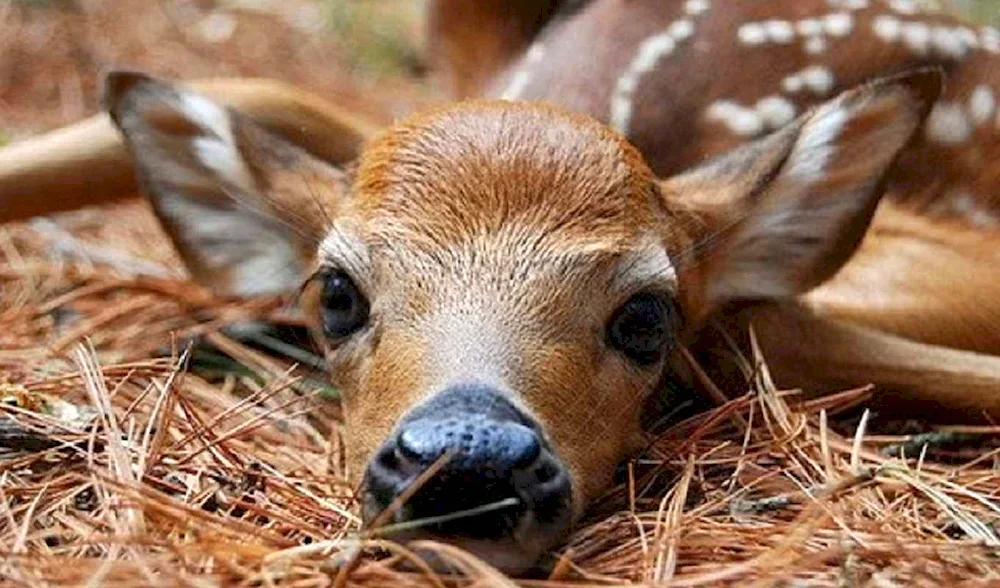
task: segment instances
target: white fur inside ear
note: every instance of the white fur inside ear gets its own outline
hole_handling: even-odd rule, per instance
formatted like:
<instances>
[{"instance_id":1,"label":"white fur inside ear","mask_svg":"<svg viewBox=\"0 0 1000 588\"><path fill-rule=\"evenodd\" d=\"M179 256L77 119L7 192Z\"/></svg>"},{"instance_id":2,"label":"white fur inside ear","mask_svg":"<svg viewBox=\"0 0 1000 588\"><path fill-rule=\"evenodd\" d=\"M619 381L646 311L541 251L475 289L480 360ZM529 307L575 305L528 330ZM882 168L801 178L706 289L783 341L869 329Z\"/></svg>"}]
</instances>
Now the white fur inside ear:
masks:
<instances>
[{"instance_id":1,"label":"white fur inside ear","mask_svg":"<svg viewBox=\"0 0 1000 588\"><path fill-rule=\"evenodd\" d=\"M804 126L792 152L787 170L789 177L799 180L809 182L821 179L825 172L829 162L836 150L836 141L849 119L849 112L839 102L821 108Z\"/></svg>"},{"instance_id":2,"label":"white fur inside ear","mask_svg":"<svg viewBox=\"0 0 1000 588\"><path fill-rule=\"evenodd\" d=\"M208 99L196 94L182 92L180 95L182 111L195 123L199 126L221 137L231 139L231 128L228 122L228 116L224 108Z\"/></svg>"},{"instance_id":3,"label":"white fur inside ear","mask_svg":"<svg viewBox=\"0 0 1000 588\"><path fill-rule=\"evenodd\" d=\"M198 161L228 183L248 193L254 191L255 185L252 175L236 145L229 113L221 106L199 95L184 92L181 96L181 110L193 122L205 131L204 135L191 140L191 147Z\"/></svg>"},{"instance_id":4,"label":"white fur inside ear","mask_svg":"<svg viewBox=\"0 0 1000 588\"><path fill-rule=\"evenodd\" d=\"M300 257L291 244L292 240L282 227L234 204L234 208L222 208L204 204L177 194L165 194L158 201L162 215L184 228L183 238L201 257L202 264L210 271L218 272L216 279L225 281L226 292L245 297L282 294L295 290L304 271Z\"/></svg>"}]
</instances>

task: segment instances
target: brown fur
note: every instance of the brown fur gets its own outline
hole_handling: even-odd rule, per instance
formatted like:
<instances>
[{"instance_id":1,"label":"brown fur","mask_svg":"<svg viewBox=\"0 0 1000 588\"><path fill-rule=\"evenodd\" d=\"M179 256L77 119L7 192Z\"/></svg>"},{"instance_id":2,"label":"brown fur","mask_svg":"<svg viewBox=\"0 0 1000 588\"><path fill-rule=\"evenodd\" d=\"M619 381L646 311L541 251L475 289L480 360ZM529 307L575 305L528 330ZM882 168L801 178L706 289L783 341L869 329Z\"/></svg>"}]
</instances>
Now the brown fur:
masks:
<instances>
[{"instance_id":1,"label":"brown fur","mask_svg":"<svg viewBox=\"0 0 1000 588\"><path fill-rule=\"evenodd\" d=\"M978 35L982 29L945 14L896 14L884 0L872 0L867 8L852 11L836 8L825 0L786 2L749 2L712 0L710 10L692 19L696 26L694 36L680 45L640 79L635 98L632 126L628 134L657 174L672 175L747 141L705 117L706 109L716 100L731 99L747 106L774 94L790 99L801 110L826 97L806 91L791 94L782 90L782 79L812 64L827 67L835 76L831 94L868 79L919 65L943 67L948 79L941 100L966 105L974 88L985 83L1000 102L1000 57L979 47L960 58L949 58L930 52L921 56L900 42L888 43L873 34L873 19L889 14L902 22L971 27ZM994 251L1000 250L1000 166L1000 113L999 109L962 144L948 145L932 141L922 132L902 154L889 180L887 198L875 215L873 226L852 261L831 281L806 297L812 312L862 324L927 343L996 354L1000 352L1000 331L995 326L1000 310L1000 276L994 276ZM532 40L545 50L544 59L533 64L520 98L550 101L608 122L613 88L644 40L684 17L684 0L595 0L567 19L551 23ZM742 45L736 38L741 24L775 19L791 23L804 18L821 18L838 11L853 14L853 30L844 37L827 37L827 51L814 55L805 51L801 35L789 44ZM524 56L508 65L487 92L498 96L526 65ZM573 65L586 55L586 67Z\"/></svg>"},{"instance_id":2,"label":"brown fur","mask_svg":"<svg viewBox=\"0 0 1000 588\"><path fill-rule=\"evenodd\" d=\"M1000 57L979 49L958 60L917 54L900 43L888 44L872 34L872 21L878 15L893 15L901 20L953 26L966 25L960 19L940 14L898 15L882 0L873 0L867 9L848 11L835 8L826 0L798 0L791 2L713 0L707 13L692 19L696 26L694 36L658 62L654 70L640 79L636 97L634 120L639 121L628 134L657 174L669 177L746 141L705 118L705 108L719 99L732 99L746 105L775 94L791 99L802 110L861 82L910 68L934 65L947 71L947 84L942 100L966 102L976 85L989 84L1000 100ZM531 67L530 81L519 98L551 102L608 122L613 89L643 40L683 18L685 0L593 0L569 18L556 20L534 38L545 50L545 59ZM919 137L905 154L893 178L892 197L925 209L930 205L936 215L952 216L957 212L940 205L941 196L965 189L989 211L1000 214L1000 171L991 163L1000 160L1000 129L993 120L976 131L968 142L954 147L936 144ZM737 40L738 28L744 23L774 19L791 22L806 18L821 18L840 11L854 14L854 27L845 38L830 38L826 52L815 55L805 52L800 37L788 44L741 45ZM835 85L823 97L804 91L793 94L782 92L782 79L810 65L824 65L834 73ZM507 60L491 62L486 55L457 50L468 60L482 58L475 66L466 64L463 71L502 69ZM486 95L499 95L522 63L514 59L488 90ZM457 44L483 26L470 19L463 22L466 37L453 36ZM451 67L446 55L439 56L445 70Z\"/></svg>"},{"instance_id":3,"label":"brown fur","mask_svg":"<svg viewBox=\"0 0 1000 588\"><path fill-rule=\"evenodd\" d=\"M543 27L551 21L565 0L489 0L470 2L466 0L433 0L428 10L428 47L433 66L442 74L444 84L453 96L463 98L481 95L486 86L509 64L516 59Z\"/></svg>"},{"instance_id":4,"label":"brown fur","mask_svg":"<svg viewBox=\"0 0 1000 588\"><path fill-rule=\"evenodd\" d=\"M668 213L658 201L654 179L635 149L592 120L563 112L504 103L469 103L413 118L373 142L360 161L347 213L351 227L343 231L374 263L355 278L372 293L374 322L369 332L331 355L345 395L353 473L360 474L371 452L387 437L400 415L448 384L485 379L515 391L519 404L545 426L556 450L575 472L577 504L585 504L605 488L616 465L638 439L638 402L659 376L653 371L636 369L614 351L604 348L593 332L639 284L615 281L618 265L643 246L657 243ZM324 247L320 265L342 266L338 247Z\"/></svg>"}]
</instances>

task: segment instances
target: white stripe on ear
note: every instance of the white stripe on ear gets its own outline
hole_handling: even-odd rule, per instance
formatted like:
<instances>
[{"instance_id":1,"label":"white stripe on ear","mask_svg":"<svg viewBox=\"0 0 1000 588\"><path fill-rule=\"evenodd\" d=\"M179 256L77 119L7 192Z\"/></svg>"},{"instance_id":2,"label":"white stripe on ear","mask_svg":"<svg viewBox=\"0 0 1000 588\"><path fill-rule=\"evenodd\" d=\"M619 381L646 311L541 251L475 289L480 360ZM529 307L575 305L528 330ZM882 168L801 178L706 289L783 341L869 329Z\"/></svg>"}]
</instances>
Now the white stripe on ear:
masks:
<instances>
[{"instance_id":1,"label":"white stripe on ear","mask_svg":"<svg viewBox=\"0 0 1000 588\"><path fill-rule=\"evenodd\" d=\"M180 94L180 103L181 111L205 131L204 135L191 139L192 148L199 161L205 166L233 185L247 192L254 190L254 181L246 163L238 152L229 114L224 108L199 95L188 93Z\"/></svg>"},{"instance_id":2,"label":"white stripe on ear","mask_svg":"<svg viewBox=\"0 0 1000 588\"><path fill-rule=\"evenodd\" d=\"M849 111L840 108L835 104L825 104L817 112L810 124L805 126L797 141L788 163L788 174L799 181L808 182L821 179L837 148L836 141L848 121Z\"/></svg>"}]
</instances>

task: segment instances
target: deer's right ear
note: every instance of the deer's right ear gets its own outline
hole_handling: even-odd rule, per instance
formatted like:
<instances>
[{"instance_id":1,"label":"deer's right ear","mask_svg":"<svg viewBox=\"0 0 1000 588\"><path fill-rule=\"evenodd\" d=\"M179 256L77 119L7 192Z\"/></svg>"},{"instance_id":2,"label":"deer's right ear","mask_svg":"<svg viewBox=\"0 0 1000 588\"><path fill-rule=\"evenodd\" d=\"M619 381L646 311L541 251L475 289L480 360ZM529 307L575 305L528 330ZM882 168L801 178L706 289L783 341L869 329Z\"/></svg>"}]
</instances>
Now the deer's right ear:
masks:
<instances>
[{"instance_id":1,"label":"deer's right ear","mask_svg":"<svg viewBox=\"0 0 1000 588\"><path fill-rule=\"evenodd\" d=\"M311 263L317 247L347 188L344 173L255 124L251 120L191 91L135 73L115 72L106 77L105 106L123 135L135 164L139 183L195 279L223 295L249 296L286 293L295 289Z\"/></svg>"}]
</instances>

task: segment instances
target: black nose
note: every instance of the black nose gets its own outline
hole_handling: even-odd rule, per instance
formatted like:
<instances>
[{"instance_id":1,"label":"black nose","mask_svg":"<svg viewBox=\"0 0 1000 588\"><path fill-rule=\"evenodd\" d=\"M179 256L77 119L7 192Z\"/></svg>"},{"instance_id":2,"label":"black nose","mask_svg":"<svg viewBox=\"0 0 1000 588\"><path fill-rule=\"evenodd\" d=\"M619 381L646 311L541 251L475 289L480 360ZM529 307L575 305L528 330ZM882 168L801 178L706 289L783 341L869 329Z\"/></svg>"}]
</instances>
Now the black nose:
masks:
<instances>
[{"instance_id":1,"label":"black nose","mask_svg":"<svg viewBox=\"0 0 1000 588\"><path fill-rule=\"evenodd\" d=\"M436 474L415 491L396 515L396 521L430 519L438 521L425 531L438 535L483 538L498 538L508 535L526 521L560 529L568 525L570 514L570 482L565 469L546 444L536 425L501 394L485 386L462 386L445 390L411 412L400 425L396 434L382 446L366 471L366 514L372 516L389 505L427 468L446 455Z\"/></svg>"},{"instance_id":2,"label":"black nose","mask_svg":"<svg viewBox=\"0 0 1000 588\"><path fill-rule=\"evenodd\" d=\"M397 436L396 445L398 452L403 459L413 465L426 467L451 450L450 460L452 468L458 467L469 470L486 469L500 474L530 466L538 457L541 451L541 442L537 434L525 425L511 421L503 421L480 415L468 415L463 417L453 416L444 420L427 418L408 423Z\"/></svg>"}]
</instances>

